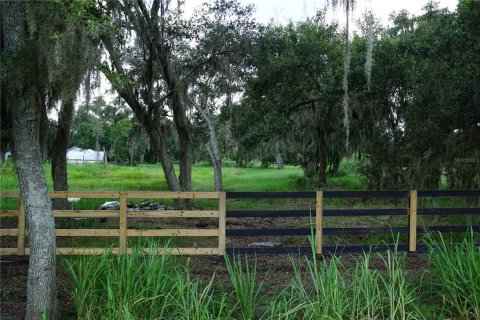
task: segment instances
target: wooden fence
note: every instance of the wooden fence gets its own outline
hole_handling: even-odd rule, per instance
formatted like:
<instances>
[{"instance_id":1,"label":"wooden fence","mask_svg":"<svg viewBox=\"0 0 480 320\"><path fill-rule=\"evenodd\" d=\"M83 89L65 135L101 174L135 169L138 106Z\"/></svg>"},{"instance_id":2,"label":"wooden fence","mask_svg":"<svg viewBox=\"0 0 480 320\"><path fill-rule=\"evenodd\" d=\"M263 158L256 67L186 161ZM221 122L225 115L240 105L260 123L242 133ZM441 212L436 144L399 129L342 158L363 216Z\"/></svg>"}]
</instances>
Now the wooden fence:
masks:
<instances>
[{"instance_id":1,"label":"wooden fence","mask_svg":"<svg viewBox=\"0 0 480 320\"><path fill-rule=\"evenodd\" d=\"M317 254L327 254L372 251L381 251L393 249L393 244L370 246L366 245L344 246L326 246L323 242L324 235L355 234L386 234L393 233L408 234L408 242L394 245L397 250L412 252L425 249L424 245L417 244L417 234L429 231L452 232L467 232L468 226L431 226L427 228L417 226L417 216L448 215L480 215L480 208L418 208L418 198L427 197L480 197L480 190L415 190L411 191L328 191L306 192L133 192L53 192L49 194L53 198L110 198L119 199L120 210L53 210L54 217L91 218L119 218L119 229L56 229L57 236L67 237L71 236L88 237L102 236L107 237L119 237L119 247L113 249L113 253L128 253L132 251L127 246L127 238L140 236L163 237L218 237L218 248L173 248L170 253L181 255L219 255L237 253L266 254L289 253L307 254L312 252L311 247L282 247L266 248L244 247L226 247L226 237L279 236L302 236L315 235L315 250ZM218 210L181 210L135 211L127 209L127 200L140 198L169 199L218 199ZM218 229L160 229L148 230L128 229L127 219L140 217L159 218L215 218L218 222ZM310 217L314 222L314 228L264 229L239 229L227 228L227 218L247 218L250 217L264 218L269 217ZM266 199L315 199L315 210L227 210L227 199ZM408 222L408 227L368 227L330 228L324 227L326 219L330 217L351 217L354 216L403 216ZM324 203L325 199L351 199L353 198L408 199L408 208L337 209L326 209ZM24 255L30 252L25 246L26 231L25 222L25 211L20 200L18 210L4 210L0 212L0 217L18 217L18 225L16 229L0 229L0 236L17 236L17 248L0 248L0 255ZM57 248L57 254L101 254L107 248L73 248ZM19 197L18 192L1 192L0 197ZM480 226L474 225L472 230L480 233Z\"/></svg>"},{"instance_id":2,"label":"wooden fence","mask_svg":"<svg viewBox=\"0 0 480 320\"><path fill-rule=\"evenodd\" d=\"M118 229L56 229L56 235L63 237L117 237L119 241L118 248L111 248L113 253L130 253L132 249L127 247L127 237L218 237L218 246L209 248L172 248L169 252L175 255L223 255L225 251L225 223L226 201L225 193L213 192L70 192L50 192L50 198L93 198L118 199L120 204L119 210L53 210L54 217L71 218L118 218ZM127 206L128 199L139 199L137 198L186 199L218 199L218 210L129 210ZM153 229L145 230L128 228L128 218L215 218L218 222L218 228L214 229ZM18 217L18 227L14 229L0 229L0 236L17 236L17 248L0 248L0 255L29 255L29 249L25 247L25 239L27 235L25 224L25 212L21 199L17 210L4 210L0 212L0 217ZM57 254L74 255L99 254L105 252L108 248L89 248L57 247ZM7 198L19 198L19 192L1 192L0 197ZM146 253L149 248L145 248Z\"/></svg>"}]
</instances>

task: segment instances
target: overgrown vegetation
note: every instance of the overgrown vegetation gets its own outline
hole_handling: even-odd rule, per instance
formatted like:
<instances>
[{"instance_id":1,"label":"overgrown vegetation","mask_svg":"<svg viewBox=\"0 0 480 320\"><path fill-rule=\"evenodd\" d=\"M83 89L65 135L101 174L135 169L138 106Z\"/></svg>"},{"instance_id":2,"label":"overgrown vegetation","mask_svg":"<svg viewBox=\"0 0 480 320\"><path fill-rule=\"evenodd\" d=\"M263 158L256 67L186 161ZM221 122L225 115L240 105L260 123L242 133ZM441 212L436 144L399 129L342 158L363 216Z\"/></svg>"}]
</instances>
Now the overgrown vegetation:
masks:
<instances>
[{"instance_id":1,"label":"overgrown vegetation","mask_svg":"<svg viewBox=\"0 0 480 320\"><path fill-rule=\"evenodd\" d=\"M438 235L429 237L429 262L432 270L426 266L414 271L406 271L406 255L396 252L387 252L383 254L366 253L358 257L352 265L345 265L340 257L320 259L314 256L298 259L291 257L294 276L284 287L269 288L257 271L256 263L240 257L225 257L230 284L220 283L221 290L216 288L215 274L205 284L190 275L188 260L178 260L167 254L145 256L141 249L135 249L132 255L114 256L108 253L98 256L83 257L65 261L73 281L73 295L79 318L88 319L241 319L432 319L448 317L458 319L478 319L480 310L479 291L480 249L474 245L471 234L467 234L465 240L460 246L454 247L433 239ZM158 248L158 244L150 241L147 245L154 253Z\"/></svg>"}]
</instances>

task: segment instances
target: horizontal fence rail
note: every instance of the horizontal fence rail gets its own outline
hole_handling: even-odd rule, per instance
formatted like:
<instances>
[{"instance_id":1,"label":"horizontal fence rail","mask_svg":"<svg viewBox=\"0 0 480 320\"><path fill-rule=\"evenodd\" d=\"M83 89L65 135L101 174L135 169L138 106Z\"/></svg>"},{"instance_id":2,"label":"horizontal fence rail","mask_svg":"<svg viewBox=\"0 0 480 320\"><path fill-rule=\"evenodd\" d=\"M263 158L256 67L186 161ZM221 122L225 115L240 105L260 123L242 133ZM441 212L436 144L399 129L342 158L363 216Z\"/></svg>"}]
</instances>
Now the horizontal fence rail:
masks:
<instances>
[{"instance_id":1,"label":"horizontal fence rail","mask_svg":"<svg viewBox=\"0 0 480 320\"><path fill-rule=\"evenodd\" d=\"M112 199L118 199L120 204L119 210L53 210L54 218L118 218L119 227L115 229L56 229L56 236L61 237L114 237L119 239L118 248L71 248L61 247L57 248L57 254L72 255L84 255L100 254L109 251L115 254L126 254L131 253L132 249L127 247L128 237L214 237L218 238L218 246L211 248L177 248L159 249L160 251L167 250L170 254L179 255L223 255L225 251L225 222L226 200L225 193L214 192L88 192L67 191L63 192L49 192L51 199L65 198ZM171 199L211 199L218 200L218 210L129 210L127 204L128 200L136 198ZM214 229L128 229L128 218L215 218L218 222L218 228ZM0 255L28 255L30 251L25 245L25 238L29 235L25 227L25 211L21 199L18 210L0 210L0 217L18 217L18 228L0 229L0 236L17 236L18 240L17 248L0 248ZM19 192L0 192L0 197L7 198L19 198ZM144 253L149 253L150 248L143 248Z\"/></svg>"},{"instance_id":2,"label":"horizontal fence rail","mask_svg":"<svg viewBox=\"0 0 480 320\"><path fill-rule=\"evenodd\" d=\"M403 190L399 191L328 191L306 192L144 192L137 191L125 192L90 192L70 191L49 193L52 199L59 198L118 199L121 207L117 210L53 210L54 218L109 218L118 219L118 229L56 229L56 236L61 237L97 237L118 238L118 248L83 248L63 247L57 248L57 253L67 255L100 254L107 251L117 254L127 254L132 252L127 243L128 237L214 237L218 239L218 246L209 248L178 248L158 249L158 252L167 252L177 255L201 255L246 254L311 254L312 250L317 254L357 253L367 251L382 251L395 249L401 251L414 252L427 249L425 245L417 243L417 235L431 231L459 233L469 231L480 232L480 226L419 226L417 220L418 216L480 215L480 208L418 208L418 198L457 197L480 197L480 190ZM0 237L17 237L17 248L0 248L0 255L29 255L30 249L24 245L28 234L25 222L25 209L17 191L0 192L0 198L18 198L18 210L0 210L0 218L18 218L17 228L0 229ZM128 229L128 218L212 218L218 222L218 227L211 229L200 228L194 229ZM158 199L190 200L201 199L218 200L218 208L213 210L130 210L127 206L128 199L148 199ZM308 210L227 210L227 201L236 199L315 199L315 207ZM312 236L314 240L313 247L226 247L226 237L257 237L260 236ZM323 237L334 235L372 235L375 234L408 234L408 242L399 244L340 246L325 245ZM407 218L408 226L371 227L325 227L325 219L331 217L355 217L358 216L400 216ZM311 218L311 226L300 228L227 228L227 218L294 218L297 217ZM323 202L327 199L403 199L408 201L408 208L326 209ZM151 253L149 248L144 248L144 253Z\"/></svg>"}]
</instances>

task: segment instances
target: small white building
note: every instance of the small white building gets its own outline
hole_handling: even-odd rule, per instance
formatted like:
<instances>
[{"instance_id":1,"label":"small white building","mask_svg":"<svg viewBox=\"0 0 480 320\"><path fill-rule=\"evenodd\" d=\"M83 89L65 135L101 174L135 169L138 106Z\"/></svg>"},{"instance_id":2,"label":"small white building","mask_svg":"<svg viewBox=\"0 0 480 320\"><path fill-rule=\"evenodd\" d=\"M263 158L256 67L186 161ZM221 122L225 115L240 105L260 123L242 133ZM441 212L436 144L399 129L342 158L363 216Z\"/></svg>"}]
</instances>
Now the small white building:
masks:
<instances>
[{"instance_id":1,"label":"small white building","mask_svg":"<svg viewBox=\"0 0 480 320\"><path fill-rule=\"evenodd\" d=\"M67 150L67 163L95 163L100 162L107 163L107 159L106 152L102 151L96 151L89 149L83 149L76 147L72 147Z\"/></svg>"}]
</instances>

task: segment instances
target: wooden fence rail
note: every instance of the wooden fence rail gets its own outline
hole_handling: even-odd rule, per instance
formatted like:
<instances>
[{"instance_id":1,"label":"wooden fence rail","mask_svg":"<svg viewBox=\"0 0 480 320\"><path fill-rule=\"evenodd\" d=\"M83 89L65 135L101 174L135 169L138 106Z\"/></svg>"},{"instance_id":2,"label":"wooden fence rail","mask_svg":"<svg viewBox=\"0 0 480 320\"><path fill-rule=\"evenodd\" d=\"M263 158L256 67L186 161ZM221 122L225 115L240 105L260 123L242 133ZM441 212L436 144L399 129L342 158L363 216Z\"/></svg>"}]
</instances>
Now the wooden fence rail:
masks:
<instances>
[{"instance_id":1,"label":"wooden fence rail","mask_svg":"<svg viewBox=\"0 0 480 320\"><path fill-rule=\"evenodd\" d=\"M408 234L408 243L395 245L396 250L414 252L425 247L417 244L417 234L429 231L450 232L465 232L470 229L466 226L432 226L427 229L418 225L417 216L446 215L480 215L480 208L418 208L418 198L427 197L480 197L480 190L414 190L410 191L328 191L306 192L139 192L50 192L51 198L89 198L118 199L120 204L119 210L52 210L55 218L117 218L119 227L115 229L56 229L56 235L60 237L118 237L118 248L111 249L113 253L127 254L133 252L128 246L128 238L141 236L152 237L218 237L218 247L202 248L169 248L171 254L186 255L222 255L226 253L252 253L259 254L292 253L305 254L313 252L311 247L240 248L226 246L226 237L278 236L305 236L314 235L315 250L316 254L326 254L370 251L382 251L394 248L394 245L387 245L368 246L364 245L348 246L325 246L323 239L324 235L359 234ZM209 199L218 200L218 210L129 210L127 204L129 199ZM212 218L218 220L218 229L128 229L128 218ZM260 198L275 199L315 199L315 208L311 210L227 210L227 199L262 199ZM0 229L0 236L17 237L17 248L0 248L0 255L29 255L29 249L25 245L25 240L28 235L25 220L25 209L17 191L0 192L0 198L18 198L18 210L0 210L0 217L17 217L18 221L17 228ZM310 217L314 222L312 228L266 229L239 229L227 228L227 218L253 218L274 217ZM325 219L331 217L351 217L353 216L402 216L408 219L408 227L364 227L330 228L324 227ZM340 199L357 198L387 198L408 200L408 208L325 209L325 199ZM59 247L56 253L68 255L99 254L106 252L107 248L77 248ZM480 232L480 226L471 226L473 232Z\"/></svg>"},{"instance_id":2,"label":"wooden fence rail","mask_svg":"<svg viewBox=\"0 0 480 320\"><path fill-rule=\"evenodd\" d=\"M213 192L74 192L50 192L50 198L88 198L119 199L119 210L53 210L54 217L69 218L117 218L119 227L115 229L56 229L56 237L118 237L118 248L112 248L112 253L131 253L132 249L128 247L128 237L218 237L218 246L210 248L175 248L169 249L171 254L178 255L223 255L225 251L225 228L226 200L225 193ZM218 210L158 210L154 211L146 210L131 211L127 208L128 199L137 199L145 199L149 198L158 199L218 199ZM128 218L215 218L218 222L218 228L214 229L128 229ZM18 240L16 248L0 248L0 255L29 255L29 248L25 248L25 240L28 235L25 222L25 212L22 201L20 199L18 210L0 210L0 217L18 217L17 229L0 229L0 236L16 236ZM79 255L88 254L101 254L108 248L72 248L58 247L57 254ZM0 192L0 198L19 198L19 192ZM144 248L145 252L149 252L149 248Z\"/></svg>"}]
</instances>

